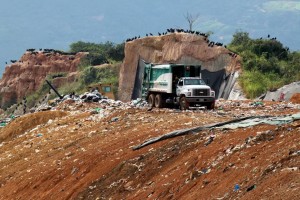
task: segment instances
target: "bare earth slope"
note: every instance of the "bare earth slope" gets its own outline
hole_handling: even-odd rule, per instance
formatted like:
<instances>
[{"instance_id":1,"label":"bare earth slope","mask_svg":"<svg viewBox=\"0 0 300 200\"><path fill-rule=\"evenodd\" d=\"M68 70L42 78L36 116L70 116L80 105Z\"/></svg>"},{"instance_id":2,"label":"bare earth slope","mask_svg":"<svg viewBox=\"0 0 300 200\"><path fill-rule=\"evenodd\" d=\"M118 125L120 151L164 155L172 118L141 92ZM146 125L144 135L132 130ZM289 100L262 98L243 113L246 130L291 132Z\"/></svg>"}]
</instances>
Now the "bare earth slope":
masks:
<instances>
[{"instance_id":1,"label":"bare earth slope","mask_svg":"<svg viewBox=\"0 0 300 200\"><path fill-rule=\"evenodd\" d=\"M106 104L94 103L88 103L63 102L53 111L44 112L44 116L57 116L35 123L29 120L36 120L37 113L24 115L0 130L0 137L10 129L10 125L23 126L21 120L34 124L32 127L19 128L20 132L0 143L0 199L160 199L300 199L300 175L299 171L300 161L300 121L280 126L262 125L231 130L206 130L158 142L135 151L131 148L147 139L179 129L195 127L229 120L244 116L261 115L281 116L299 112L299 106L288 106L284 103L265 102L263 108L259 105L250 105L251 102L218 102L219 109L214 111L183 111L164 109L148 111L144 108L137 108L126 105L111 107ZM204 145L212 134L216 137L210 144Z\"/></svg>"}]
</instances>

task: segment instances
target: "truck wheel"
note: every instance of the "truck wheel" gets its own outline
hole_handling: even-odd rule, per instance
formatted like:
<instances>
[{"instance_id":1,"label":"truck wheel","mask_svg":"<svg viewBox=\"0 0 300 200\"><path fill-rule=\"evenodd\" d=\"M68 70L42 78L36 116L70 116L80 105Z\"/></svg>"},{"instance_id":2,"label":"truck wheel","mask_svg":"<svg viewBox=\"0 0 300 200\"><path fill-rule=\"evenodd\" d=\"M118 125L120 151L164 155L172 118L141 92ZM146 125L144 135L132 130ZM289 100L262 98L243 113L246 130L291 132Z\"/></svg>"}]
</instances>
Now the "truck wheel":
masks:
<instances>
[{"instance_id":1,"label":"truck wheel","mask_svg":"<svg viewBox=\"0 0 300 200\"><path fill-rule=\"evenodd\" d=\"M214 109L215 106L215 102L210 102L212 103L207 104L207 109Z\"/></svg>"},{"instance_id":2,"label":"truck wheel","mask_svg":"<svg viewBox=\"0 0 300 200\"><path fill-rule=\"evenodd\" d=\"M155 95L154 94L150 94L148 98L148 103L150 107L153 107L155 102Z\"/></svg>"},{"instance_id":3,"label":"truck wheel","mask_svg":"<svg viewBox=\"0 0 300 200\"><path fill-rule=\"evenodd\" d=\"M182 97L181 97L179 101L181 111L182 110L190 109L189 108L189 103L187 101L186 97L184 96Z\"/></svg>"},{"instance_id":4,"label":"truck wheel","mask_svg":"<svg viewBox=\"0 0 300 200\"><path fill-rule=\"evenodd\" d=\"M163 106L163 100L161 95L159 94L158 93L155 97L155 107L158 108L162 108Z\"/></svg>"}]
</instances>

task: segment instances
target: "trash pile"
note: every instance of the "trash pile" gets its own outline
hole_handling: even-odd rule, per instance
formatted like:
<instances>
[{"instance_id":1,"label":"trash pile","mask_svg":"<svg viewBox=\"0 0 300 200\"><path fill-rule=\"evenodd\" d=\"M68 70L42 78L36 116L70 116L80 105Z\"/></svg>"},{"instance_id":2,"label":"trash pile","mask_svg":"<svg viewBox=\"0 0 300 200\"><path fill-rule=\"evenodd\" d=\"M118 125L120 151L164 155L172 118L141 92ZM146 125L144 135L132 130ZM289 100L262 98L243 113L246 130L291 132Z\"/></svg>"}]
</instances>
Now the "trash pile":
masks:
<instances>
[{"instance_id":1,"label":"trash pile","mask_svg":"<svg viewBox=\"0 0 300 200\"><path fill-rule=\"evenodd\" d=\"M298 104L293 103L289 102L279 102L281 103L275 102L266 101L246 100L239 101L235 100L223 100L221 99L216 101L216 106L215 111L220 115L230 115L241 116L245 117L246 116L261 115L265 115L269 113L273 113L275 111L279 113L277 114L283 114L282 111L286 111L290 109L295 110L300 109L300 105ZM244 112L245 110L249 110L248 112Z\"/></svg>"},{"instance_id":2,"label":"trash pile","mask_svg":"<svg viewBox=\"0 0 300 200\"><path fill-rule=\"evenodd\" d=\"M251 101L228 101L218 100L216 110L183 111L172 109L155 109L149 111L148 103L139 98L126 103L102 97L94 91L80 95L71 94L50 102L46 100L43 104L51 110L24 115L2 128L2 136L5 140L0 145L0 158L2 169L0 176L0 199L24 198L29 199L128 199L144 199L149 196L153 199L221 199L239 199L244 196L250 199L259 199L261 194L263 199L274 199L273 194L283 199L297 199L299 184L298 178L299 170L300 140L299 136L300 120L298 105L281 102ZM281 193L274 194L269 188L274 188ZM138 149L134 148L144 143L148 145ZM155 143L153 139L165 139Z\"/></svg>"},{"instance_id":3,"label":"trash pile","mask_svg":"<svg viewBox=\"0 0 300 200\"><path fill-rule=\"evenodd\" d=\"M49 110L57 109L57 107L62 107L62 105L69 108L69 110L76 110L76 108L80 105L84 103L93 103L93 107L99 107L96 111L101 111L98 109L107 109L109 110L119 108L117 109L139 108L144 108L148 107L148 103L140 98L137 99L127 103L122 102L118 100L114 100L110 99L98 92L98 90L94 90L91 92L86 92L83 94L79 95L75 95L74 93L63 96L63 99L57 98L49 101L45 101L36 107L32 109L31 108L31 112L35 112Z\"/></svg>"},{"instance_id":4,"label":"trash pile","mask_svg":"<svg viewBox=\"0 0 300 200\"><path fill-rule=\"evenodd\" d=\"M13 115L9 116L8 118L0 119L0 128L3 127L4 127L10 122L14 119L17 118Z\"/></svg>"}]
</instances>

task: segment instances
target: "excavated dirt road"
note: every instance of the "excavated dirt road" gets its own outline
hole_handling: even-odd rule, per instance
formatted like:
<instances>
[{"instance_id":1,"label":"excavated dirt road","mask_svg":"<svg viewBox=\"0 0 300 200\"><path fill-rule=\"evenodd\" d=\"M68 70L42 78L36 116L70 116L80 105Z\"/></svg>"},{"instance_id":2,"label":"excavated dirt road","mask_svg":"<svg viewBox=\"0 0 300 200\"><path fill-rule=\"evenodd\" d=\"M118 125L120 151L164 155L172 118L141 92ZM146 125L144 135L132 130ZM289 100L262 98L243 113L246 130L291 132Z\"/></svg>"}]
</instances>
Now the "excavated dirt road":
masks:
<instances>
[{"instance_id":1,"label":"excavated dirt road","mask_svg":"<svg viewBox=\"0 0 300 200\"><path fill-rule=\"evenodd\" d=\"M284 199L300 199L300 120L284 125L261 125L230 130L213 129L190 133L186 135L164 140L134 151L132 148L146 140L179 129L188 128L222 122L242 117L261 115L282 116L300 112L299 106L276 102L264 102L263 106L254 102L232 102L220 101L216 110L212 111L181 111L169 109L154 109L148 112L146 108L137 108L123 105L117 106L110 106L97 103L77 103L73 101L64 101L53 110L27 114L16 119L0 130L0 199L140 199ZM209 138L213 135L214 139L208 144Z\"/></svg>"}]
</instances>

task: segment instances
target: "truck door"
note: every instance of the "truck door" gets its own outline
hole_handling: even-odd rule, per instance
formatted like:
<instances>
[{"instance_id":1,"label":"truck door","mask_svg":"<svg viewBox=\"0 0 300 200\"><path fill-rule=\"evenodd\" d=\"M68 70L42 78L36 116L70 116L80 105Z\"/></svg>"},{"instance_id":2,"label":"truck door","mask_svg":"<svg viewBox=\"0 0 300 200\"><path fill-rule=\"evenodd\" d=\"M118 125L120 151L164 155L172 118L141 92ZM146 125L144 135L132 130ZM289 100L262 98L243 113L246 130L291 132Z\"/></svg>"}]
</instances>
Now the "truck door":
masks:
<instances>
[{"instance_id":1,"label":"truck door","mask_svg":"<svg viewBox=\"0 0 300 200\"><path fill-rule=\"evenodd\" d=\"M179 96L181 89L183 85L183 81L181 78L178 82L176 89L176 95Z\"/></svg>"}]
</instances>

